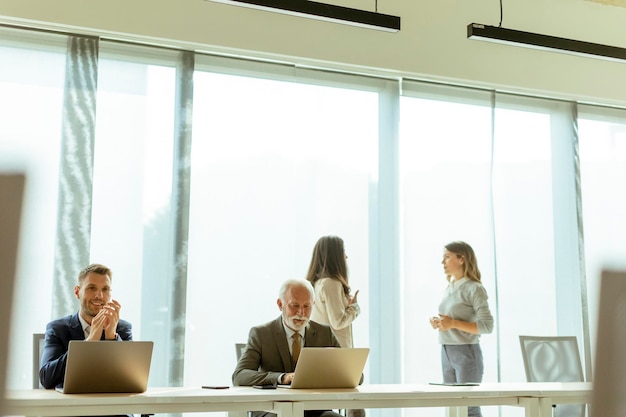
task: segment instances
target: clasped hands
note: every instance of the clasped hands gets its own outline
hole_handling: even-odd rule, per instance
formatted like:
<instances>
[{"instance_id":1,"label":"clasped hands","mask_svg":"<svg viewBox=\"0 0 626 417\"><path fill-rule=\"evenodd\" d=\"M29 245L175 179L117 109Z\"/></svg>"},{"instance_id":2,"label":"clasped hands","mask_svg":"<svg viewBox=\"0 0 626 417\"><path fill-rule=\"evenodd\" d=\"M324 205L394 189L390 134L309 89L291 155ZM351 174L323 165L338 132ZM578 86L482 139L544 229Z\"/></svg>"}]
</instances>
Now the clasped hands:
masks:
<instances>
[{"instance_id":1,"label":"clasped hands","mask_svg":"<svg viewBox=\"0 0 626 417\"><path fill-rule=\"evenodd\" d=\"M119 313L122 305L116 300L112 300L103 305L101 309L91 321L91 329L89 335L86 340L91 341L100 340L103 330L105 334L105 339L111 340L116 338L116 331L119 320Z\"/></svg>"},{"instance_id":2,"label":"clasped hands","mask_svg":"<svg viewBox=\"0 0 626 417\"><path fill-rule=\"evenodd\" d=\"M430 317L429 321L433 329L437 329L441 331L446 331L452 328L453 326L453 320L448 316L447 315L439 314L439 317Z\"/></svg>"}]
</instances>

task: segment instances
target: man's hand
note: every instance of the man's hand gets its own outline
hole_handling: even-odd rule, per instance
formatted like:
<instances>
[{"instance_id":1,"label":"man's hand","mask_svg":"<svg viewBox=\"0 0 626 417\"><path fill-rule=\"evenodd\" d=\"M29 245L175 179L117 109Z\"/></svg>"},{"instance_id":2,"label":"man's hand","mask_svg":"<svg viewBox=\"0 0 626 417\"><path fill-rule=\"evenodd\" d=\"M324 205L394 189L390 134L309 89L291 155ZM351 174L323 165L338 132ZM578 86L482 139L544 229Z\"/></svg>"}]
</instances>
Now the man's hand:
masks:
<instances>
[{"instance_id":1,"label":"man's hand","mask_svg":"<svg viewBox=\"0 0 626 417\"><path fill-rule=\"evenodd\" d=\"M110 340L116 339L116 331L119 320L119 313L121 306L119 302L115 300L112 300L104 305L98 313L92 320L90 334L86 340L91 341L95 341L100 340L103 330L105 334L105 339Z\"/></svg>"},{"instance_id":2,"label":"man's hand","mask_svg":"<svg viewBox=\"0 0 626 417\"><path fill-rule=\"evenodd\" d=\"M286 373L282 376L282 380L280 383L284 385L287 385L292 383L294 377L294 373Z\"/></svg>"}]
</instances>

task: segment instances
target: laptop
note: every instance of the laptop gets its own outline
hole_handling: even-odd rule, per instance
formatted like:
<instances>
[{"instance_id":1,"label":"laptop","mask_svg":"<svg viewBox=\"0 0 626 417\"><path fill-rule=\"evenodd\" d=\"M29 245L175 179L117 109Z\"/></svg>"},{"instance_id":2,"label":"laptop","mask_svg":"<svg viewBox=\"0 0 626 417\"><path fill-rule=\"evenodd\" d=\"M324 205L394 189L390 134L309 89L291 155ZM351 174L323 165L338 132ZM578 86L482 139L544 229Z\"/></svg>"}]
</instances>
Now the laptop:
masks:
<instances>
[{"instance_id":1,"label":"laptop","mask_svg":"<svg viewBox=\"0 0 626 417\"><path fill-rule=\"evenodd\" d=\"M142 393L147 389L153 346L153 341L107 341L93 342L73 340L69 342L64 382L63 387L57 387L57 391L67 394L96 393Z\"/></svg>"},{"instance_id":2,"label":"laptop","mask_svg":"<svg viewBox=\"0 0 626 417\"><path fill-rule=\"evenodd\" d=\"M320 389L329 388L355 388L360 382L370 349L366 348L345 348L323 347L303 347L299 356L292 383L288 385L279 385L279 387Z\"/></svg>"}]
</instances>

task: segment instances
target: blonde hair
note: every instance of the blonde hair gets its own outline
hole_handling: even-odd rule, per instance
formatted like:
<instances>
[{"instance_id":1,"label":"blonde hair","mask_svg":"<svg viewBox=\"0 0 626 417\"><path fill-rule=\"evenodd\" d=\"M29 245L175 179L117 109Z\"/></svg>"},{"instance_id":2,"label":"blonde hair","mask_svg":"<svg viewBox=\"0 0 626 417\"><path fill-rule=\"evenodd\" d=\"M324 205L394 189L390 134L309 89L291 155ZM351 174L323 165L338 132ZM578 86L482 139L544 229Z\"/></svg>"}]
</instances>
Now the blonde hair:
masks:
<instances>
[{"instance_id":1,"label":"blonde hair","mask_svg":"<svg viewBox=\"0 0 626 417\"><path fill-rule=\"evenodd\" d=\"M462 241L455 241L445 245L445 249L452 253L456 254L459 257L464 259L463 268L463 275L469 279L474 281L481 282L481 274L479 269L474 251L470 245ZM450 279L450 275L447 276L448 282Z\"/></svg>"}]
</instances>

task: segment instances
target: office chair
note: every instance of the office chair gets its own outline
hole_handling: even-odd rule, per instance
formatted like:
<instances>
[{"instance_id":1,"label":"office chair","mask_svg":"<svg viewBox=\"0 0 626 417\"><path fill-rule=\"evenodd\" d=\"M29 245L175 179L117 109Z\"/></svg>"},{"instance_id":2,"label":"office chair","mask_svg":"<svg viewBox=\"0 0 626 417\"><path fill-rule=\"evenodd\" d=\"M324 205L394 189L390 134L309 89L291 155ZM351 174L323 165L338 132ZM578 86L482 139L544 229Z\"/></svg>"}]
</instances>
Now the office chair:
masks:
<instances>
[{"instance_id":1,"label":"office chair","mask_svg":"<svg viewBox=\"0 0 626 417\"><path fill-rule=\"evenodd\" d=\"M576 336L523 336L519 336L527 382L584 382L584 376ZM586 405L570 404L561 404L557 407L553 405L554 417L584 417Z\"/></svg>"},{"instance_id":2,"label":"office chair","mask_svg":"<svg viewBox=\"0 0 626 417\"><path fill-rule=\"evenodd\" d=\"M246 343L235 343L236 358L237 360L237 362L245 350L246 346Z\"/></svg>"},{"instance_id":3,"label":"office chair","mask_svg":"<svg viewBox=\"0 0 626 417\"><path fill-rule=\"evenodd\" d=\"M235 346L236 360L239 361L239 359L245 350L246 346L246 343L235 343ZM251 417L252 415L252 411L247 411L245 415L247 416L245 417Z\"/></svg>"},{"instance_id":4,"label":"office chair","mask_svg":"<svg viewBox=\"0 0 626 417\"><path fill-rule=\"evenodd\" d=\"M32 342L33 344L33 349L32 364L33 362L32 387L33 389L37 389L42 388L39 378L39 371L41 356L43 352L44 341L45 333L34 333Z\"/></svg>"}]
</instances>

